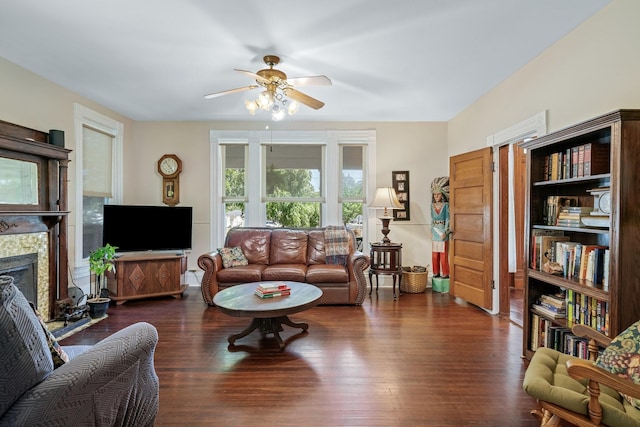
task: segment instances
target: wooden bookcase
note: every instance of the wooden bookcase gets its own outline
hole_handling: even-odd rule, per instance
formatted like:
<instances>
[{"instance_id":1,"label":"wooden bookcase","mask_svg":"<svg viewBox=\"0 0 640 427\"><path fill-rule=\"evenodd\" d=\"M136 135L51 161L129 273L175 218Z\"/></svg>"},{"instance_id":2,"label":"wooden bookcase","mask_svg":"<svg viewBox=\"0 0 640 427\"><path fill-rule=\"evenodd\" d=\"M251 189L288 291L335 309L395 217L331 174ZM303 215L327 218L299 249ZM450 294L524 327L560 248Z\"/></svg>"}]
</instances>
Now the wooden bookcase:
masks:
<instances>
[{"instance_id":1,"label":"wooden bookcase","mask_svg":"<svg viewBox=\"0 0 640 427\"><path fill-rule=\"evenodd\" d=\"M600 328L610 337L614 337L640 317L640 172L640 110L617 110L522 144L527 151L527 183L525 229L526 254L523 336L523 355L529 360L543 339L547 345L553 345L553 338L562 339L564 331L576 323L587 323ZM536 233L563 233L570 242L584 246L593 245L608 248L608 271L600 282L574 276L565 266L561 275L541 271L540 248L536 247ZM610 212L608 216L608 227L558 226L549 220L547 202L554 200L549 196L570 197L577 206L593 208L596 199L589 190L608 188L610 192ZM555 294L564 290L568 316L554 319L531 308L544 295ZM564 245L569 256L562 259L562 246L551 243L547 252L559 265L565 265L570 257L572 244ZM573 151L588 144L593 146L590 171L584 172L584 157L574 157ZM558 160L552 177L550 159L558 158L569 158L568 164ZM604 263L595 269L602 271ZM537 241L544 246L543 238Z\"/></svg>"}]
</instances>

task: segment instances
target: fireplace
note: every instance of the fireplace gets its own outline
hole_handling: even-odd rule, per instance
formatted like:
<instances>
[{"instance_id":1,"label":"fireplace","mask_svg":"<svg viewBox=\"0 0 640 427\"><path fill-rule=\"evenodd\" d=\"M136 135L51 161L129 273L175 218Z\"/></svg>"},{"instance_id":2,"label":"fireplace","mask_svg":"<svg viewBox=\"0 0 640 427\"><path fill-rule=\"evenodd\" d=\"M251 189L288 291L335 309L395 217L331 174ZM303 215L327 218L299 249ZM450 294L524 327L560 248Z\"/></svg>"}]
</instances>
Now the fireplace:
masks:
<instances>
[{"instance_id":1,"label":"fireplace","mask_svg":"<svg viewBox=\"0 0 640 427\"><path fill-rule=\"evenodd\" d=\"M0 178L9 177L7 189L0 190L0 270L9 270L11 275L17 275L14 281L28 299L32 301L46 320L54 318L56 301L68 298L68 274L67 217L69 213L67 205L68 167L70 150L49 143L48 133L0 121L0 159L5 167L0 168Z\"/></svg>"},{"instance_id":2,"label":"fireplace","mask_svg":"<svg viewBox=\"0 0 640 427\"><path fill-rule=\"evenodd\" d=\"M38 258L37 253L28 253L30 254L19 255L8 257L0 258L0 275L4 275L13 277L14 283L23 294L27 300L31 302L38 308Z\"/></svg>"}]
</instances>

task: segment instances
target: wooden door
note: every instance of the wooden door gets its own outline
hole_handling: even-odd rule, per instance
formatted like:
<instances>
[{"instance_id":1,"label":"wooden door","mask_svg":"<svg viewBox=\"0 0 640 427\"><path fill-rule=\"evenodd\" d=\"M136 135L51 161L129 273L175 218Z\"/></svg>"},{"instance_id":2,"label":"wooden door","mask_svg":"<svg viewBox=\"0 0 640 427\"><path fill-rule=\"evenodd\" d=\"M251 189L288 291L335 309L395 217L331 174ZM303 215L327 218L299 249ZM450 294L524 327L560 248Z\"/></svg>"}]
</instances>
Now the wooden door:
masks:
<instances>
[{"instance_id":1,"label":"wooden door","mask_svg":"<svg viewBox=\"0 0 640 427\"><path fill-rule=\"evenodd\" d=\"M451 294L488 310L492 310L493 267L492 224L492 147L450 157L450 228L452 232L450 245L451 257L451 273L450 290Z\"/></svg>"},{"instance_id":2,"label":"wooden door","mask_svg":"<svg viewBox=\"0 0 640 427\"><path fill-rule=\"evenodd\" d=\"M509 272L509 264L507 255L509 250L508 231L509 219L509 170L508 166L509 154L509 144L499 147L499 202L499 238L496 247L500 261L498 274L500 286L500 314L510 315L513 322L522 326L522 297L524 289L524 269L526 265L524 254L524 221L526 178L526 155L523 148L513 143L514 191L515 241L516 272ZM517 302L513 298L518 298Z\"/></svg>"}]
</instances>

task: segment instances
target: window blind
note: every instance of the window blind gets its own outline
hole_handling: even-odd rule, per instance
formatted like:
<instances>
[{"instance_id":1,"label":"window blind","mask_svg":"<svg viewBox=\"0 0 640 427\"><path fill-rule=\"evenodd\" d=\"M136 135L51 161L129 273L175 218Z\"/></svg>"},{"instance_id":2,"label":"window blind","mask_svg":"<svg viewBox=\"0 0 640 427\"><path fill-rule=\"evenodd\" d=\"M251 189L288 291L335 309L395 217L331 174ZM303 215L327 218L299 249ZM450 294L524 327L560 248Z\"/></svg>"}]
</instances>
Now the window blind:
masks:
<instances>
[{"instance_id":1,"label":"window blind","mask_svg":"<svg viewBox=\"0 0 640 427\"><path fill-rule=\"evenodd\" d=\"M83 128L83 196L113 198L112 183L112 156L113 136L86 126Z\"/></svg>"}]
</instances>

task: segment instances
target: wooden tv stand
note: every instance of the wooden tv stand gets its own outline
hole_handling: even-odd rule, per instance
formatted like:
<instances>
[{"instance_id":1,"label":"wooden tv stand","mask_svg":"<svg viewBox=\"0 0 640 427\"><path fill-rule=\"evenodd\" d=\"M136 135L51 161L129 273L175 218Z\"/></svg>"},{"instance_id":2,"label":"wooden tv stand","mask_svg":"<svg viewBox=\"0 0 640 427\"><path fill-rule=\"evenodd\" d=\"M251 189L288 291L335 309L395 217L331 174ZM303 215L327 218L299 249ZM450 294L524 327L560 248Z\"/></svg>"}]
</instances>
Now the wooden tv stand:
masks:
<instances>
[{"instance_id":1,"label":"wooden tv stand","mask_svg":"<svg viewBox=\"0 0 640 427\"><path fill-rule=\"evenodd\" d=\"M129 300L170 295L176 298L181 298L188 285L181 283L182 274L187 270L187 254L123 254L115 260L116 272L107 274L107 285L111 299L115 300L118 305L122 304Z\"/></svg>"}]
</instances>

